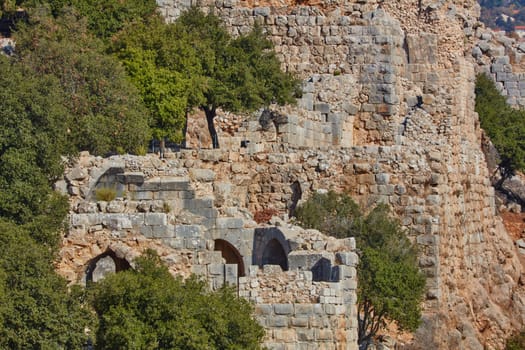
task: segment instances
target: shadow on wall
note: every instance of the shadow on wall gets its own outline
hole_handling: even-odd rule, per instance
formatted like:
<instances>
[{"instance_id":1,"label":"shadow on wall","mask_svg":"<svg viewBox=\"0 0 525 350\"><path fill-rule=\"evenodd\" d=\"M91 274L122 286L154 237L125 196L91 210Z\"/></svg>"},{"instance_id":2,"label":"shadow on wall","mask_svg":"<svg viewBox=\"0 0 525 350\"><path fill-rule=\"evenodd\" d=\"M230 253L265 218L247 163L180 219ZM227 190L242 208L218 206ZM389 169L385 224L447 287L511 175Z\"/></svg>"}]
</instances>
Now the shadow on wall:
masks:
<instances>
[{"instance_id":1,"label":"shadow on wall","mask_svg":"<svg viewBox=\"0 0 525 350\"><path fill-rule=\"evenodd\" d=\"M278 228L273 227L271 228L259 228L255 229L253 248L252 264L260 267L261 268L265 265L279 265L283 271L287 271L289 266L288 263L288 255L290 252L290 247L288 242L283 233Z\"/></svg>"}]
</instances>

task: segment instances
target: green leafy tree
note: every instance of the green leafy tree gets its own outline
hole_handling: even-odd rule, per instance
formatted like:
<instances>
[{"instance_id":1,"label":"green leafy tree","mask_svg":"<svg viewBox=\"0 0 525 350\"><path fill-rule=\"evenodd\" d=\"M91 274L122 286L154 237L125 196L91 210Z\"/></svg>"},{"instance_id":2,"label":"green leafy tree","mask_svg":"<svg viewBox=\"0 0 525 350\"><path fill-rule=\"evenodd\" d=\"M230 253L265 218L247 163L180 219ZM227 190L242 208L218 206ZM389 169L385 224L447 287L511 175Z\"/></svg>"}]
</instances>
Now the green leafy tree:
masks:
<instances>
[{"instance_id":1,"label":"green leafy tree","mask_svg":"<svg viewBox=\"0 0 525 350\"><path fill-rule=\"evenodd\" d=\"M367 215L363 215L354 201L347 194L338 194L332 191L325 194L315 194L295 210L298 221L306 227L318 229L324 233L338 237L355 237L360 254L360 263L358 267L358 343L366 347L380 329L385 326L385 320L395 321L400 328L413 331L419 326L421 317L421 304L425 290L425 278L417 268L417 252L414 245L407 238L398 221L392 219L387 206L379 205L372 210Z\"/></svg>"},{"instance_id":2,"label":"green leafy tree","mask_svg":"<svg viewBox=\"0 0 525 350\"><path fill-rule=\"evenodd\" d=\"M494 82L484 74L477 75L476 86L476 102L475 109L480 118L481 126L490 138L499 155L500 160L498 168L501 178L495 185L496 189L501 189L504 181L514 175L516 170L525 171L525 138L522 137L525 133L525 111L512 108L506 103L506 99L499 92L496 88Z\"/></svg>"},{"instance_id":3,"label":"green leafy tree","mask_svg":"<svg viewBox=\"0 0 525 350\"><path fill-rule=\"evenodd\" d=\"M154 252L149 251L136 261L136 269L123 272L110 276L93 286L93 304L99 318L100 326L97 333L97 348L102 349L237 349L260 349L259 344L264 334L262 327L251 317L252 308L247 301L234 295L232 289L224 288L216 292L208 292L203 282L193 278L184 282L173 277Z\"/></svg>"},{"instance_id":4,"label":"green leafy tree","mask_svg":"<svg viewBox=\"0 0 525 350\"><path fill-rule=\"evenodd\" d=\"M71 0L72 5L78 9L80 13L88 19L88 28L98 37L107 40L127 26L131 24L135 25L146 19L150 16L154 15L157 9L157 5L155 0L128 0L124 1L118 0Z\"/></svg>"},{"instance_id":5,"label":"green leafy tree","mask_svg":"<svg viewBox=\"0 0 525 350\"><path fill-rule=\"evenodd\" d=\"M52 77L35 77L31 71L0 55L0 97L2 104L0 111L0 180L0 217L26 227L38 242L54 247L58 244L58 232L67 212L67 200L51 190L51 183L63 173L61 154L68 155L68 142L65 136L69 118L67 111L63 106L64 100L58 81Z\"/></svg>"},{"instance_id":6,"label":"green leafy tree","mask_svg":"<svg viewBox=\"0 0 525 350\"><path fill-rule=\"evenodd\" d=\"M126 152L139 153L143 151L150 137L150 131L148 125L148 114L135 87L130 83L123 68L115 58L106 54L104 45L87 31L85 21L70 9L56 19L45 15L31 17L30 23L15 33L17 44L17 59L25 66L32 69L36 76L52 76L58 79L65 98L64 103L71 117L67 126L62 132L67 137L75 150L87 150L94 154L104 155L110 152Z\"/></svg>"},{"instance_id":7,"label":"green leafy tree","mask_svg":"<svg viewBox=\"0 0 525 350\"><path fill-rule=\"evenodd\" d=\"M220 18L212 13L204 14L200 9L193 7L182 14L174 24L166 24L160 19L153 16L147 21L129 26L119 34L113 49L124 64L153 116L153 127L158 138L170 137L180 141L185 123L186 113L196 106L205 112L214 148L219 146L214 120L218 108L234 112L251 111L271 103L285 104L294 102L299 90L299 81L290 74L282 72L272 45L258 26L249 33L233 39L224 26Z\"/></svg>"},{"instance_id":8,"label":"green leafy tree","mask_svg":"<svg viewBox=\"0 0 525 350\"><path fill-rule=\"evenodd\" d=\"M2 252L0 259L0 298L2 302L0 308L0 349L80 349L86 341L85 327L93 327L94 321L90 313L83 305L82 294L78 292L69 292L65 280L56 274L52 263L54 256L50 250L44 248L30 237L30 233L21 226L0 219L0 245Z\"/></svg>"},{"instance_id":9,"label":"green leafy tree","mask_svg":"<svg viewBox=\"0 0 525 350\"><path fill-rule=\"evenodd\" d=\"M181 142L184 136L183 131L185 127L187 109L202 100L202 93L205 83L197 51L183 39L183 33L179 32L174 24L166 24L160 16L153 16L147 21L128 27L118 35L113 45L112 50L122 62L133 83L138 89L152 117L150 125L155 139L161 140L162 148L166 138L176 142Z\"/></svg>"},{"instance_id":10,"label":"green leafy tree","mask_svg":"<svg viewBox=\"0 0 525 350\"><path fill-rule=\"evenodd\" d=\"M284 104L295 102L295 98L299 93L299 82L292 74L283 72L280 67L280 63L275 54L272 43L263 33L262 29L258 25L247 34L233 39L224 27L222 21L214 13L205 14L197 8L191 8L178 18L177 23L181 31L185 32L190 41L190 45L197 49L198 55L202 60L201 65L206 82L203 102L197 105L205 113L214 148L218 148L219 144L214 124L214 120L218 108L233 112L252 111L272 103Z\"/></svg>"}]
</instances>

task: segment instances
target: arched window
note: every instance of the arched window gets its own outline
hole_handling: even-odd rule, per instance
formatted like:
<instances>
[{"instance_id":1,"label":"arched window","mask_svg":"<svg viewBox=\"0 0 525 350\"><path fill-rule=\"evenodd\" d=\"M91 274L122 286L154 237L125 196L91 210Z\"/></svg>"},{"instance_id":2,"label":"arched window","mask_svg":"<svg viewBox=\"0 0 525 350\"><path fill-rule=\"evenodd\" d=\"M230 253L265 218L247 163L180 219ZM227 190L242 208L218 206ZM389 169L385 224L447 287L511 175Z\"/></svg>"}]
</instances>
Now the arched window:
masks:
<instances>
[{"instance_id":1,"label":"arched window","mask_svg":"<svg viewBox=\"0 0 525 350\"><path fill-rule=\"evenodd\" d=\"M238 251L232 244L225 240L219 239L215 239L215 251L221 251L222 256L225 260L227 264L237 264L238 268L238 277L242 277L245 276L245 271L243 259Z\"/></svg>"},{"instance_id":2,"label":"arched window","mask_svg":"<svg viewBox=\"0 0 525 350\"><path fill-rule=\"evenodd\" d=\"M263 266L266 265L280 265L283 271L288 270L288 262L286 254L281 244L278 240L274 238L269 241L265 247L263 253L262 258L262 262Z\"/></svg>"}]
</instances>

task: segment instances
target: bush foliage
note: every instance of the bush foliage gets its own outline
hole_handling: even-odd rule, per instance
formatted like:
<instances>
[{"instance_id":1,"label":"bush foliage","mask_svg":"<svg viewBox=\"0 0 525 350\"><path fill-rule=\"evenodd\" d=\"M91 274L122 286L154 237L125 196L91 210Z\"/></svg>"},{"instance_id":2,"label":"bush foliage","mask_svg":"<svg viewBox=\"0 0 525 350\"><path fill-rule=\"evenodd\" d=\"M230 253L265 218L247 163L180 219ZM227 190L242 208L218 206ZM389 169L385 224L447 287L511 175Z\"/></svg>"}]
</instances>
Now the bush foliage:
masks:
<instances>
[{"instance_id":1,"label":"bush foliage","mask_svg":"<svg viewBox=\"0 0 525 350\"><path fill-rule=\"evenodd\" d=\"M251 305L244 299L237 297L232 289L225 287L216 292L208 292L204 283L194 278L184 281L174 279L155 253L149 251L136 261L136 269L122 272L108 277L94 286L92 300L99 319L100 325L97 332L97 348L102 349L217 349L259 349L264 332L261 326L251 318Z\"/></svg>"},{"instance_id":2,"label":"bush foliage","mask_svg":"<svg viewBox=\"0 0 525 350\"><path fill-rule=\"evenodd\" d=\"M297 220L307 228L315 228L326 234L338 237L355 237L360 256L360 262L358 268L358 342L366 346L384 325L386 320L395 321L400 328L414 331L421 322L421 304L425 290L425 278L418 269L416 247L408 239L399 222L391 218L388 207L384 205L378 205L365 216L357 205L347 194L338 194L332 191L325 194L317 193L296 209Z\"/></svg>"},{"instance_id":3,"label":"bush foliage","mask_svg":"<svg viewBox=\"0 0 525 350\"><path fill-rule=\"evenodd\" d=\"M484 74L477 75L476 86L476 101L475 110L479 115L481 126L490 138L499 155L500 160L499 167L501 179L495 187L500 187L506 179L514 175L516 170L525 171L525 137L525 111L512 108L506 102L505 97L500 94L492 80Z\"/></svg>"}]
</instances>

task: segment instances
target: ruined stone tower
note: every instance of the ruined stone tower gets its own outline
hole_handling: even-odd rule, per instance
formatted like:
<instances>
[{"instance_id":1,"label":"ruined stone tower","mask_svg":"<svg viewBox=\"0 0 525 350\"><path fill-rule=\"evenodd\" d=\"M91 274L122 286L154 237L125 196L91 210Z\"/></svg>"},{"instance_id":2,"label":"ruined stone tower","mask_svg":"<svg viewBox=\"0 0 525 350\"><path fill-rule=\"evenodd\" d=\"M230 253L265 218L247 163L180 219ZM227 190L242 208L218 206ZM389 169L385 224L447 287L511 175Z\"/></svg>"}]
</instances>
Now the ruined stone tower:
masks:
<instances>
[{"instance_id":1,"label":"ruined stone tower","mask_svg":"<svg viewBox=\"0 0 525 350\"><path fill-rule=\"evenodd\" d=\"M103 159L83 155L57 186L71 195L71 229L64 241L60 269L72 282L96 277L106 269L116 271L129 265L144 247L155 247L174 273L206 275L212 287L226 282L238 285L239 294L256 302L258 318L267 329L266 345L272 349L356 349L355 270L357 258L353 239L336 240L276 219L273 226L258 226L252 219L252 214L273 208L284 218L295 205L315 191L332 189L349 193L366 207L381 202L389 204L420 247L419 265L428 278L423 325L417 333L412 348L451 349L500 349L509 333L523 324L523 292L519 285L521 267L517 253L496 212L494 195L481 146L479 123L474 108L474 83L477 60L471 55L483 28L478 22L479 7L474 0L360 0L313 2L219 0L195 4L219 13L233 34L245 32L257 21L266 27L284 68L297 73L304 79L303 95L297 106L275 109L276 116L265 126L259 115L242 117L233 131L221 134L221 150L190 149L168 154L166 159L126 156ZM171 21L191 3L168 0L158 1L161 13ZM97 188L113 185L119 191L116 201L96 202L94 194Z\"/></svg>"}]
</instances>

